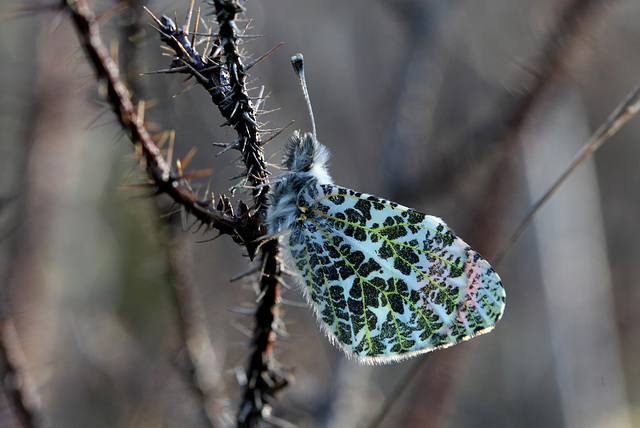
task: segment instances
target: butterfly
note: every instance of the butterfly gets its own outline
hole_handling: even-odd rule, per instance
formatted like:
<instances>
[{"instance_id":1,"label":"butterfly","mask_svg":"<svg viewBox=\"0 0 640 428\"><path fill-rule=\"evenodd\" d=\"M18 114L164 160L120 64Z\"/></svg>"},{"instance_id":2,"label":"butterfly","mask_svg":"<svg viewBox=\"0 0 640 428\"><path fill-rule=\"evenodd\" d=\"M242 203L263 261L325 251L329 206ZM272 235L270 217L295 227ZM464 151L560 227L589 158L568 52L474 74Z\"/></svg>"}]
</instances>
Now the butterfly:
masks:
<instances>
[{"instance_id":1,"label":"butterfly","mask_svg":"<svg viewBox=\"0 0 640 428\"><path fill-rule=\"evenodd\" d=\"M463 241L439 218L427 215L390 201L335 185L327 171L328 150L317 141L314 124L312 133L294 132L286 147L283 164L286 171L273 185L266 220L270 235L277 236L284 259L327 336L348 355L363 363L388 363L449 346L490 331L501 317L505 306L505 292L499 276L485 259ZM298 54L292 58L313 120L302 67L302 56Z\"/></svg>"}]
</instances>

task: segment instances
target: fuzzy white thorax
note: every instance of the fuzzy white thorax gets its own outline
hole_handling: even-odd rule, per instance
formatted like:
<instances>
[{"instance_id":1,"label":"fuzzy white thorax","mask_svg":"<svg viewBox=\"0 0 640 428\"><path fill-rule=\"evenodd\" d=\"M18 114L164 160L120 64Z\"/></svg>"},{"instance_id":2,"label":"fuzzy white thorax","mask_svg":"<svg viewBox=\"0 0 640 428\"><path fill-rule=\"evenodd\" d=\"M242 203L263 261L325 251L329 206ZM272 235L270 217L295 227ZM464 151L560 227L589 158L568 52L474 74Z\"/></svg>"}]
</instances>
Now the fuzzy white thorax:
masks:
<instances>
[{"instance_id":1,"label":"fuzzy white thorax","mask_svg":"<svg viewBox=\"0 0 640 428\"><path fill-rule=\"evenodd\" d=\"M310 186L315 186L323 184L334 184L327 170L327 162L330 156L329 151L314 138L313 134L295 131L287 144L283 161L283 165L287 171L274 185L270 198L270 206L267 213L266 221L270 234L277 234L289 228L297 221L301 214L298 204L298 196L302 190Z\"/></svg>"}]
</instances>

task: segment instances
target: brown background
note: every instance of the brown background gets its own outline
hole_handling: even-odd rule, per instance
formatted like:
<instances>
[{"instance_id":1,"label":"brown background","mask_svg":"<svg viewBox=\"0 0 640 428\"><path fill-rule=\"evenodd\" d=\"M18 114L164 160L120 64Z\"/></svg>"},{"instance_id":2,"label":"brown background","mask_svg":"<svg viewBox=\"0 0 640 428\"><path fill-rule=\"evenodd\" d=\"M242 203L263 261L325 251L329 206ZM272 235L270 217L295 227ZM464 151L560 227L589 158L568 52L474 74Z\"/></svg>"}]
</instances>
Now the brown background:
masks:
<instances>
[{"instance_id":1,"label":"brown background","mask_svg":"<svg viewBox=\"0 0 640 428\"><path fill-rule=\"evenodd\" d=\"M640 80L640 5L632 1L586 2L550 1L299 1L273 0L245 3L255 39L247 40L246 53L257 57L283 40L284 46L251 70L252 86L271 94L265 109L280 109L260 118L276 129L295 119L294 128L311 129L288 57L303 52L319 137L332 153L330 171L337 184L390 199L440 217L490 261L527 213L610 112ZM174 309L166 278L166 263L154 200L132 198L144 191L121 186L142 181L129 143L100 102L99 89L82 59L76 38L64 15L40 14L0 23L0 220L2 282L23 344L30 375L39 390L46 421L61 427L112 427L199 426L198 403L175 362L180 360ZM581 167L497 268L507 292L507 310L493 333L430 356L382 426L501 427L525 426L640 427L640 247L639 124L636 118ZM416 360L387 366L365 367L348 360L321 335L298 290L284 291L283 326L290 336L279 340L275 350L282 367L294 369L295 382L275 405L273 414L290 423L307 427L366 426ZM228 279L248 269L248 260L231 240L225 237L210 243L193 243L194 268L217 360L210 364L220 376L219 402L233 417L239 394L234 372L241 372L249 320L231 308L251 308L256 298L250 278L232 283ZM182 88L180 75L138 77L142 97L155 100L146 115L159 129L177 129L175 160L195 146L198 150L192 168L213 168L212 191L227 193L238 171L233 151L217 158L212 142L229 142L235 137L218 126L224 121L199 87L172 99ZM145 26L146 35L131 64L146 72L168 66L154 31ZM177 13L181 24L189 2L148 2L156 15ZM121 40L117 25L127 21L118 15L103 25L106 40ZM272 162L278 164L284 135L266 147ZM545 68L550 46L562 48L556 67ZM0 426L11 426L12 418L4 402ZM564 30L571 34L549 45L551 34ZM126 45L120 45L120 60L128 64ZM204 239L199 233L189 235L194 242ZM576 10L562 18L572 4Z\"/></svg>"}]
</instances>

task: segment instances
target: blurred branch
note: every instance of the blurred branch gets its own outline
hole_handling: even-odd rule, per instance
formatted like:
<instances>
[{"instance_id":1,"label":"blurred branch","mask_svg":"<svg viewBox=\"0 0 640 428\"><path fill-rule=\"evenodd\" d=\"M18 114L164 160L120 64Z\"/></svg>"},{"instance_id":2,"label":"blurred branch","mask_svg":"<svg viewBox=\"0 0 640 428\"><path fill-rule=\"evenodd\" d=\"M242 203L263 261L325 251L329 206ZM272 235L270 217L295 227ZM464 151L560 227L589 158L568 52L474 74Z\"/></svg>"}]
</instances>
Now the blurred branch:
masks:
<instances>
[{"instance_id":1,"label":"blurred branch","mask_svg":"<svg viewBox=\"0 0 640 428\"><path fill-rule=\"evenodd\" d=\"M36 388L26 371L26 359L13 320L7 313L6 305L2 301L0 309L0 366L3 388L9 399L15 413L24 428L36 428L41 426L41 401Z\"/></svg>"},{"instance_id":2,"label":"blurred branch","mask_svg":"<svg viewBox=\"0 0 640 428\"><path fill-rule=\"evenodd\" d=\"M124 80L131 89L131 94L134 98L134 102L144 98L143 88L141 84L140 74L142 58L140 46L145 33L145 27L144 18L146 15L143 8L148 0L123 0L125 10L123 18L123 24L121 27L121 44L123 72L125 76Z\"/></svg>"},{"instance_id":3,"label":"blurred branch","mask_svg":"<svg viewBox=\"0 0 640 428\"><path fill-rule=\"evenodd\" d=\"M442 43L440 36L443 27L447 25L447 20L450 10L454 6L450 0L409 0L401 1L385 2L389 9L401 14L401 19L409 33L403 55L402 66L398 80L398 88L391 112L387 134L383 141L384 154L381 158L381 177L388 189L387 195L394 200L404 193L404 189L414 187L422 168L416 168L414 158L406 155L416 153L416 148L429 139L433 129L433 116L436 104L434 95L442 81L447 56L442 53L449 47Z\"/></svg>"},{"instance_id":4,"label":"blurred branch","mask_svg":"<svg viewBox=\"0 0 640 428\"><path fill-rule=\"evenodd\" d=\"M403 187L403 193L424 195L425 186L432 192L443 191L458 177L468 178L469 174L460 175L459 171L486 164L488 159L492 159L494 165L499 164L499 159L508 154L508 148L517 140L513 137L518 134L526 119L550 87L562 77L571 64L572 54L585 39L578 36L582 33L586 33L591 19L605 2L601 0L570 0L565 6L542 48L537 65L533 67L535 83L525 95L516 99L511 96L502 103L505 107L500 109L501 113L484 124L460 135L453 135L448 138L447 146L452 147L428 165L428 168L421 168L422 176L415 179L412 186Z\"/></svg>"},{"instance_id":5,"label":"blurred branch","mask_svg":"<svg viewBox=\"0 0 640 428\"><path fill-rule=\"evenodd\" d=\"M216 403L215 398L220 396L219 377L216 369L216 358L206 325L205 313L198 290L193 277L193 262L190 249L188 235L183 232L180 222L176 222L179 216L174 215L169 218L167 230L168 235L166 245L170 268L170 282L172 283L181 334L182 346L187 356L187 365L186 370L189 375L189 385L193 387L202 405L203 418L207 426L212 428L216 426L215 420L220 419L222 410Z\"/></svg>"}]
</instances>

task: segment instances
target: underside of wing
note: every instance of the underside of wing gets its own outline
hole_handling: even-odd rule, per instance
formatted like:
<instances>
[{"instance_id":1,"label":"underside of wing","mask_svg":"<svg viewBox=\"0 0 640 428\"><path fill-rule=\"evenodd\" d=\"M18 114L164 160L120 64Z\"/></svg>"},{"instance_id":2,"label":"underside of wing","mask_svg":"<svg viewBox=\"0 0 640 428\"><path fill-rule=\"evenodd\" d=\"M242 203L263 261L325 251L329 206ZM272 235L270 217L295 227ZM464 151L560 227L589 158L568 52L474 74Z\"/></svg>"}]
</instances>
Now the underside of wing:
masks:
<instances>
[{"instance_id":1,"label":"underside of wing","mask_svg":"<svg viewBox=\"0 0 640 428\"><path fill-rule=\"evenodd\" d=\"M499 277L487 261L454 234L440 219L417 212L392 202L331 185L318 186L308 195L309 203L302 221L297 222L287 237L290 262L298 272L307 299L314 308L324 329L348 354L368 363L390 362L451 345L489 331L502 315L505 301L505 293Z\"/></svg>"}]
</instances>

